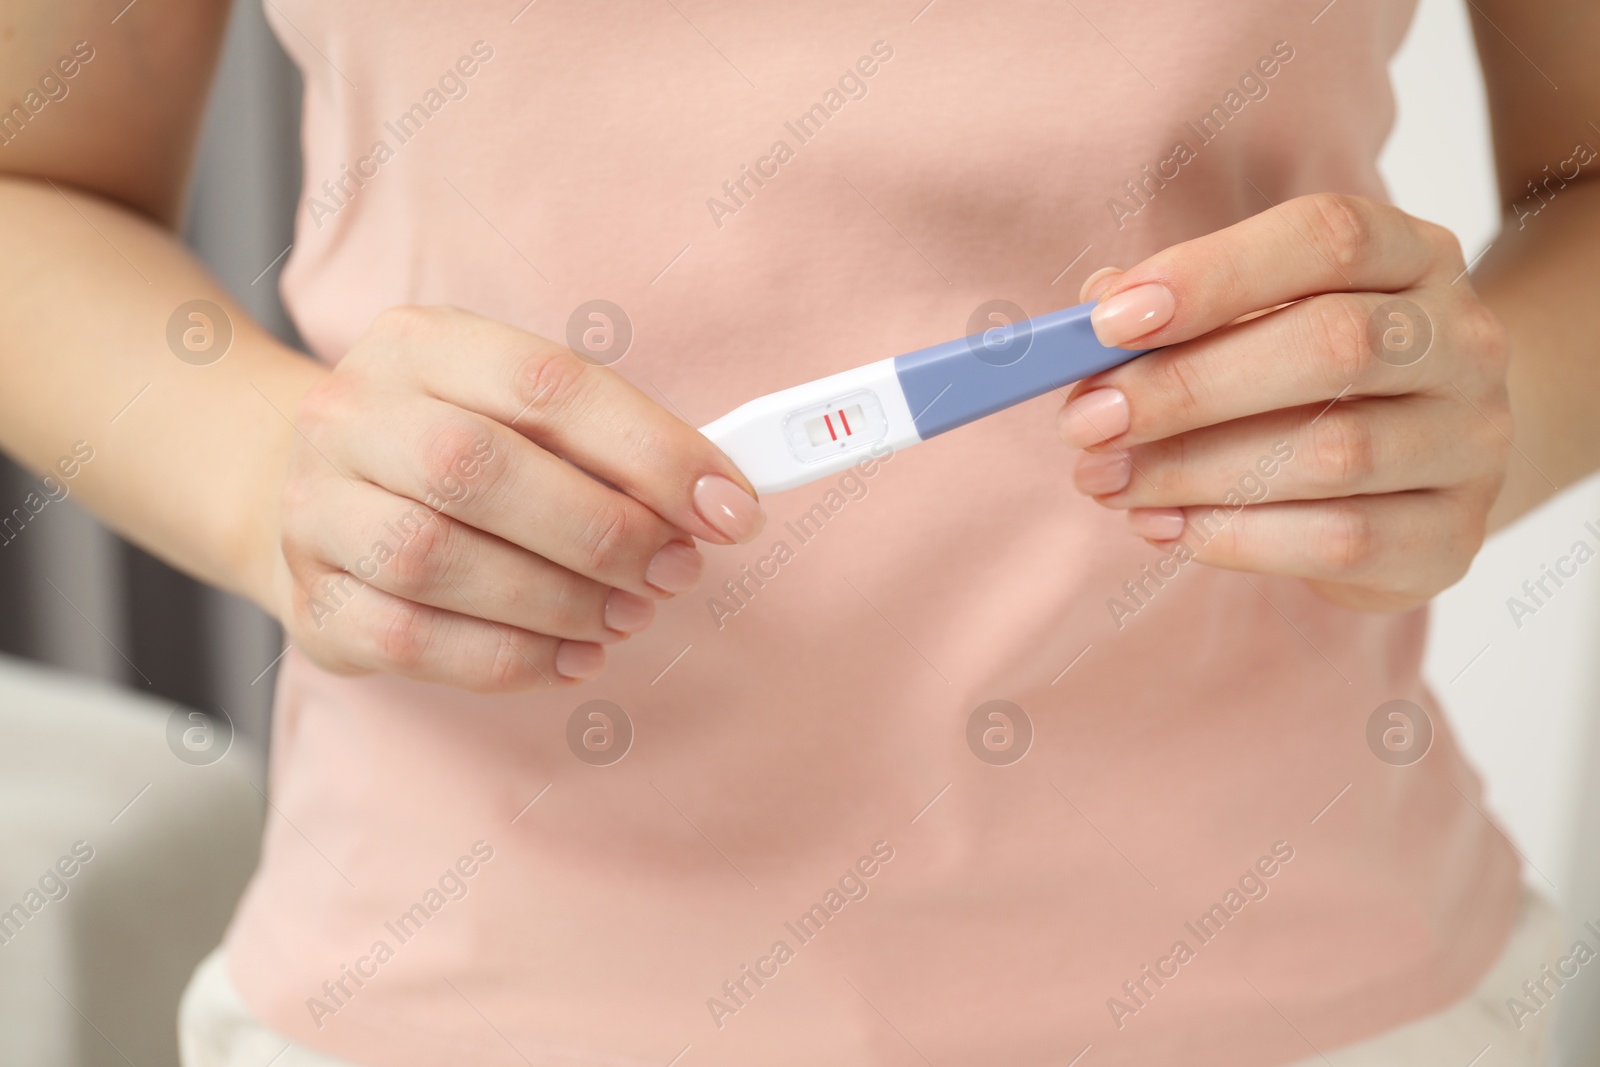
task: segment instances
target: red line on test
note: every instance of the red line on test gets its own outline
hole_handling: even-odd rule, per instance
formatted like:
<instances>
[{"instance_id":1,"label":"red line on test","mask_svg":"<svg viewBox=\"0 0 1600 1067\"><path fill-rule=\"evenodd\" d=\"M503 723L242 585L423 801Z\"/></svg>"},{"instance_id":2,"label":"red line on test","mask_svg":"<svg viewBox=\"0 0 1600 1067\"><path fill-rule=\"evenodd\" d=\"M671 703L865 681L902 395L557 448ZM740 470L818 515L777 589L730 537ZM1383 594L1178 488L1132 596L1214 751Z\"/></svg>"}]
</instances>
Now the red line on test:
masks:
<instances>
[{"instance_id":1,"label":"red line on test","mask_svg":"<svg viewBox=\"0 0 1600 1067\"><path fill-rule=\"evenodd\" d=\"M847 436L852 433L848 424L844 411L841 409L837 412L840 415L841 423Z\"/></svg>"},{"instance_id":2,"label":"red line on test","mask_svg":"<svg viewBox=\"0 0 1600 1067\"><path fill-rule=\"evenodd\" d=\"M825 414L824 419L830 434L830 439L837 440L837 434L834 429L830 417Z\"/></svg>"}]
</instances>

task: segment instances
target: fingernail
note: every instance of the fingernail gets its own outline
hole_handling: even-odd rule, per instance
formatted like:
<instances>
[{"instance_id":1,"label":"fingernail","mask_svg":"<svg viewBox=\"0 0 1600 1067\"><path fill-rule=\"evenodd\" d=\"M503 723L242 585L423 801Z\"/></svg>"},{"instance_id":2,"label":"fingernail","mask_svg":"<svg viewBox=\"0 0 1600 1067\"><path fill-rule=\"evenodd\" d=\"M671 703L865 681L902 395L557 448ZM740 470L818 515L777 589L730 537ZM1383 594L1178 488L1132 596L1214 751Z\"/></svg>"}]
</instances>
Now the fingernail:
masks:
<instances>
[{"instance_id":1,"label":"fingernail","mask_svg":"<svg viewBox=\"0 0 1600 1067\"><path fill-rule=\"evenodd\" d=\"M1129 524L1135 534L1148 540L1161 541L1175 540L1181 536L1185 528L1185 518L1182 510L1175 508L1148 508L1129 510Z\"/></svg>"},{"instance_id":2,"label":"fingernail","mask_svg":"<svg viewBox=\"0 0 1600 1067\"><path fill-rule=\"evenodd\" d=\"M1084 282L1080 291L1080 302L1086 302L1096 299L1100 293L1104 291L1115 277L1123 273L1120 268L1112 267L1102 267L1091 274Z\"/></svg>"},{"instance_id":3,"label":"fingernail","mask_svg":"<svg viewBox=\"0 0 1600 1067\"><path fill-rule=\"evenodd\" d=\"M688 591L696 585L702 574L704 563L701 553L695 547L679 542L669 542L656 553L649 563L644 576L647 583L664 592L672 594Z\"/></svg>"},{"instance_id":4,"label":"fingernail","mask_svg":"<svg viewBox=\"0 0 1600 1067\"><path fill-rule=\"evenodd\" d=\"M1076 448L1085 448L1119 436L1130 428L1130 416L1127 398L1120 390L1111 387L1092 390L1068 401L1058 417L1058 433L1067 444Z\"/></svg>"},{"instance_id":5,"label":"fingernail","mask_svg":"<svg viewBox=\"0 0 1600 1067\"><path fill-rule=\"evenodd\" d=\"M1085 453L1079 458L1074 475L1075 484L1081 492L1093 496L1116 493L1127 487L1131 478L1132 466L1131 459L1121 453Z\"/></svg>"},{"instance_id":6,"label":"fingernail","mask_svg":"<svg viewBox=\"0 0 1600 1067\"><path fill-rule=\"evenodd\" d=\"M735 542L743 543L756 535L765 524L765 516L756 500L728 478L718 475L706 475L696 482L693 493L694 506L701 518L718 531Z\"/></svg>"},{"instance_id":7,"label":"fingernail","mask_svg":"<svg viewBox=\"0 0 1600 1067\"><path fill-rule=\"evenodd\" d=\"M612 589L605 602L603 615L605 628L625 634L636 633L646 628L653 620L656 609L653 601L621 589Z\"/></svg>"},{"instance_id":8,"label":"fingernail","mask_svg":"<svg viewBox=\"0 0 1600 1067\"><path fill-rule=\"evenodd\" d=\"M1165 285L1150 283L1133 287L1100 302L1091 313L1091 324L1102 345L1116 347L1143 336L1165 325L1171 320L1176 308L1174 295Z\"/></svg>"},{"instance_id":9,"label":"fingernail","mask_svg":"<svg viewBox=\"0 0 1600 1067\"><path fill-rule=\"evenodd\" d=\"M557 672L566 678L580 680L595 677L604 669L606 654L602 646L591 642L563 641L558 645L554 661Z\"/></svg>"}]
</instances>

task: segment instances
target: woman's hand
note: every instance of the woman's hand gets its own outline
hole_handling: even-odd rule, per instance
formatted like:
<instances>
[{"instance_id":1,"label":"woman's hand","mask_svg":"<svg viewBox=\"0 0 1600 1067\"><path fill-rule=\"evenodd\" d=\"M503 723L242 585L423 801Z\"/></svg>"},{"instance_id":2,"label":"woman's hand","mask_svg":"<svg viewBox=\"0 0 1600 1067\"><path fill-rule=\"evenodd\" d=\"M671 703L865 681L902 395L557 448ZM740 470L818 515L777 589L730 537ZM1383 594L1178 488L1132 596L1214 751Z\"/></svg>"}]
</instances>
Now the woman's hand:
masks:
<instances>
[{"instance_id":1,"label":"woman's hand","mask_svg":"<svg viewBox=\"0 0 1600 1067\"><path fill-rule=\"evenodd\" d=\"M1137 348L1169 347L1077 384L1059 419L1067 443L1086 449L1077 462L1075 485L1107 507L1127 509L1133 532L1162 547L1182 539L1200 561L1231 569L1305 578L1328 600L1357 609L1404 610L1421 604L1462 577L1483 541L1486 519L1503 479L1512 430L1506 386L1507 332L1472 290L1458 242L1450 232L1386 205L1350 196L1320 194L1298 198L1221 231L1166 249L1126 272L1100 270L1085 283L1083 299L1098 299L1092 322L1103 344Z\"/></svg>"},{"instance_id":2,"label":"woman's hand","mask_svg":"<svg viewBox=\"0 0 1600 1067\"><path fill-rule=\"evenodd\" d=\"M693 587L703 568L694 537L723 545L752 538L765 520L748 484L729 460L696 431L609 370L586 363L571 351L512 327L448 308L399 308L384 312L328 376L307 394L296 415L297 436L283 493L277 613L296 644L321 665L339 672L386 671L478 691L509 691L596 675L605 664L604 646L650 625L657 600Z\"/></svg>"}]
</instances>

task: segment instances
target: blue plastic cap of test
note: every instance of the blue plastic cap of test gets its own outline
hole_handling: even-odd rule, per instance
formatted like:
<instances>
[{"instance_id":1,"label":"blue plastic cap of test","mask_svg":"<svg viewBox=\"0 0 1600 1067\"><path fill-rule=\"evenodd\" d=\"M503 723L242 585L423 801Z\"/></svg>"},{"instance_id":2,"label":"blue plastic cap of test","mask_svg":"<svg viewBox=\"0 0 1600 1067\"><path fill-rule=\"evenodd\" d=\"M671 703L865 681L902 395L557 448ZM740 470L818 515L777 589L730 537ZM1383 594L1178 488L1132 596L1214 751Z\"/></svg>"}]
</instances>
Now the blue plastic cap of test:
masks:
<instances>
[{"instance_id":1,"label":"blue plastic cap of test","mask_svg":"<svg viewBox=\"0 0 1600 1067\"><path fill-rule=\"evenodd\" d=\"M1149 351L1101 346L1091 327L1089 315L1095 304L1089 303L1049 313L895 357L894 368L920 437L924 440L1123 363Z\"/></svg>"}]
</instances>

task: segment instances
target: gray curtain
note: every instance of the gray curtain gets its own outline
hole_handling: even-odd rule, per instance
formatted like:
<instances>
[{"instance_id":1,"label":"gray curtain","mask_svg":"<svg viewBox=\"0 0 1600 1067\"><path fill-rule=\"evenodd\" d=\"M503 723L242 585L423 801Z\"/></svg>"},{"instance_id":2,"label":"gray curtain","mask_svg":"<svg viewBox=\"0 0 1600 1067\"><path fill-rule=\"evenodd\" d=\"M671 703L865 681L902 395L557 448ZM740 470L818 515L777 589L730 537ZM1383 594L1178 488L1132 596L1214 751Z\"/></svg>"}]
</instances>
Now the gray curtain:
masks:
<instances>
[{"instance_id":1,"label":"gray curtain","mask_svg":"<svg viewBox=\"0 0 1600 1067\"><path fill-rule=\"evenodd\" d=\"M0 650L105 679L201 708L222 707L258 752L265 752L274 662L283 645L277 625L249 603L199 584L112 534L68 498L42 512L21 535L0 548ZM277 280L290 240L300 178L298 73L267 29L259 0L237 0L207 114L188 205L185 238L242 305L283 338L296 340L277 295ZM0 501L22 501L39 481L0 456Z\"/></svg>"}]
</instances>

